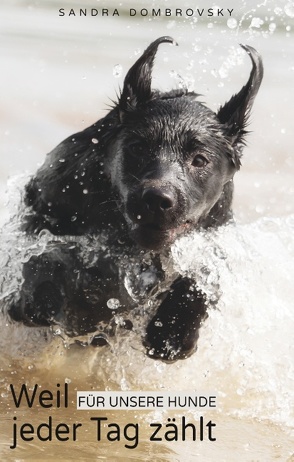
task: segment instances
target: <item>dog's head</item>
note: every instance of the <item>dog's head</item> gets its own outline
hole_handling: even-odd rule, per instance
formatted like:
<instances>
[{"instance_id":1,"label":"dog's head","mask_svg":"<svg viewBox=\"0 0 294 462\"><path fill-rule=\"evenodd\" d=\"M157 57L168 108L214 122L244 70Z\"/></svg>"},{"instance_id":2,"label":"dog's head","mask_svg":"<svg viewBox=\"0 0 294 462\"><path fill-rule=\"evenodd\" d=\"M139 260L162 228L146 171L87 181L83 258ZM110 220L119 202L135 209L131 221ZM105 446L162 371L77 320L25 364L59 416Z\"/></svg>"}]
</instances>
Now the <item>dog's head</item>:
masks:
<instances>
[{"instance_id":1,"label":"dog's head","mask_svg":"<svg viewBox=\"0 0 294 462\"><path fill-rule=\"evenodd\" d=\"M197 95L183 90L176 90L166 93L151 90L151 74L154 58L159 44L163 42L174 42L171 37L162 37L151 44L126 75L122 92L116 109L119 119L119 133L110 146L110 155L109 171L113 185L117 188L123 213L129 226L132 237L143 248L157 250L172 243L174 239L186 229L205 225L205 221L213 211L226 221L231 203L231 196L225 192L234 174L240 167L240 160L248 116L262 79L263 69L260 55L250 46L242 46L250 56L253 67L247 84L222 107L215 113L196 100Z\"/></svg>"}]
</instances>

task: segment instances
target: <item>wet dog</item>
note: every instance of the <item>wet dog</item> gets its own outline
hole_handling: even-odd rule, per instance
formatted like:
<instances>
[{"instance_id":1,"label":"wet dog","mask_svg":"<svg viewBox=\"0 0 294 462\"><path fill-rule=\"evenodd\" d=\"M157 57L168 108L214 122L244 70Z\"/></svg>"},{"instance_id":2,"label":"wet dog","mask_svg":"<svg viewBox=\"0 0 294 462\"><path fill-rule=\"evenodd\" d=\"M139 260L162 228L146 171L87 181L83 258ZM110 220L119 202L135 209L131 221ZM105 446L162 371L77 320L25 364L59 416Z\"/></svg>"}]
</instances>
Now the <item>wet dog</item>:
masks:
<instances>
[{"instance_id":1,"label":"wet dog","mask_svg":"<svg viewBox=\"0 0 294 462\"><path fill-rule=\"evenodd\" d=\"M201 323L206 318L207 304L206 295L197 289L197 282L176 273L168 267L170 247L177 237L187 232L225 225L232 217L233 176L239 168L249 114L263 76L262 62L258 53L250 46L241 45L251 58L252 68L247 84L215 113L197 100L197 94L181 89L163 93L151 89L151 76L154 59L159 44L166 42L175 43L171 37L161 37L151 44L128 72L118 101L106 116L83 131L67 138L48 155L44 164L26 186L24 228L26 232L37 236L44 228L60 238L52 239L43 253L33 256L24 264L22 287L10 309L10 316L15 320L33 326L60 325L68 335L75 337L91 333L91 345L105 344L108 335L112 335L117 325L131 329L131 312L139 306L153 306L143 337L143 342L150 357L171 361L185 358L195 351ZM68 240L63 240L61 236L73 236Z\"/></svg>"}]
</instances>

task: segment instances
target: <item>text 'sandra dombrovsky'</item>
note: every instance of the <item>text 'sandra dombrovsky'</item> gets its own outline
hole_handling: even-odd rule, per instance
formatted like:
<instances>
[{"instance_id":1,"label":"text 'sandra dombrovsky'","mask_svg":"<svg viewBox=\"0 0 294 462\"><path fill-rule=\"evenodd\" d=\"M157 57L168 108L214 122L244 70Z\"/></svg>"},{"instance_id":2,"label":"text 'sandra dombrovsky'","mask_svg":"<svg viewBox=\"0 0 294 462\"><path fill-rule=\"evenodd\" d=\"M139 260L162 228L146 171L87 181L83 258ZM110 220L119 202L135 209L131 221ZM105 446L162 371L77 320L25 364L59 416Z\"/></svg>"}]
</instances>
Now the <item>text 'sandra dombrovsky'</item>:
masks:
<instances>
[{"instance_id":1,"label":"text 'sandra dombrovsky'","mask_svg":"<svg viewBox=\"0 0 294 462\"><path fill-rule=\"evenodd\" d=\"M127 16L134 17L138 16L147 17L145 16L154 17L193 17L197 18L208 17L208 18L215 17L231 17L235 9L231 8L211 7L209 8L191 8L187 7L183 8L131 8L124 10L120 10L116 8L103 8L99 9L95 8L59 8L58 12L59 16L81 16L93 16L91 17L102 16L106 17L111 16Z\"/></svg>"}]
</instances>

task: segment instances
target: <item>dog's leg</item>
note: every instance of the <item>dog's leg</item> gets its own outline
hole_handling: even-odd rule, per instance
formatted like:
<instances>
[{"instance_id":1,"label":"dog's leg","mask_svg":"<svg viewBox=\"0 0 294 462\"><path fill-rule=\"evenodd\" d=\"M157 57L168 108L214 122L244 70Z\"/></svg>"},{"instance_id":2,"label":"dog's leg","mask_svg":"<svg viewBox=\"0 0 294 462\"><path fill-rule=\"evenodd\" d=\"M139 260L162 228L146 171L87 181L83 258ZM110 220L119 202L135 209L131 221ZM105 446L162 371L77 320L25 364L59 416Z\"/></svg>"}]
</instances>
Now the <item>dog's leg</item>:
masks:
<instances>
[{"instance_id":1,"label":"dog's leg","mask_svg":"<svg viewBox=\"0 0 294 462\"><path fill-rule=\"evenodd\" d=\"M202 321L207 317L205 299L204 295L200 292L193 289L193 282L188 278L178 278L172 285L170 290L158 309L156 314L147 326L145 343L148 355L153 358L171 362L180 359L184 359L190 356L196 350L196 346Z\"/></svg>"},{"instance_id":2,"label":"dog's leg","mask_svg":"<svg viewBox=\"0 0 294 462\"><path fill-rule=\"evenodd\" d=\"M48 326L57 322L63 315L65 303L66 268L71 260L69 252L62 248L34 256L27 262L23 266L23 283L17 300L10 305L9 312L11 318L24 324L30 326Z\"/></svg>"},{"instance_id":3,"label":"dog's leg","mask_svg":"<svg viewBox=\"0 0 294 462\"><path fill-rule=\"evenodd\" d=\"M110 258L106 258L103 254L87 266L84 264L79 247L73 243L64 245L60 244L43 254L31 257L29 261L24 264L23 271L23 282L18 299L10 305L9 313L12 319L29 326L42 326L59 325L70 336L77 336L99 331L109 334L113 334L113 318L115 314L123 314L130 309L131 303L130 298L119 282L119 272L115 261ZM108 299L119 300L120 305L112 310Z\"/></svg>"}]
</instances>

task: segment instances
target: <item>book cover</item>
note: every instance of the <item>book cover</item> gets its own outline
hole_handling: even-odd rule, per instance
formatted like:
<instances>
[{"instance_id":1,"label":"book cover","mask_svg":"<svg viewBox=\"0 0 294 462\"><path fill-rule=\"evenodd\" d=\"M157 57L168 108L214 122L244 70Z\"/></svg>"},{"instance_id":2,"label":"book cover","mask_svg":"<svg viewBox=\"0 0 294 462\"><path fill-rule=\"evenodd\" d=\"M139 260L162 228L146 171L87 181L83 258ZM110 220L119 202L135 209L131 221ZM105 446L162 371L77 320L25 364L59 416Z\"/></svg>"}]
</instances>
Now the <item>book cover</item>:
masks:
<instances>
[{"instance_id":1,"label":"book cover","mask_svg":"<svg viewBox=\"0 0 294 462\"><path fill-rule=\"evenodd\" d=\"M0 266L1 333L0 340L1 461L91 460L218 461L293 461L293 225L293 87L294 57L293 48L294 2L286 0L203 2L152 1L56 0L3 0L0 9L1 110L0 195ZM180 95L195 91L198 100L216 113L247 83L254 65L250 58L252 47L261 55L264 68L264 77L250 113L241 165L234 177L233 219L223 226L184 232L171 245L161 264L169 271L194 279L195 288L206 295L208 316L201 324L196 351L187 358L154 358L142 340L153 305L152 297L141 303L132 288L138 278L137 265L152 266L144 253L140 256L123 251L124 284L136 305L132 309L133 330L123 328L120 316L115 314L121 300L111 290L103 289L108 309L114 313L115 334L94 340L91 331L81 335L69 334L56 320L49 327L11 320L11 308L25 282L28 300L36 273L25 274L22 269L46 253L65 248L70 252L79 243L85 265L95 260L97 251L103 250L105 268L112 250L92 232L66 236L43 230L33 236L23 230L25 186L43 163L46 155L64 140L82 131L107 115L123 93L126 74L151 43L160 37L170 37L178 44L161 43L156 54L152 74L152 88L167 92L177 88ZM142 281L148 285L153 274L150 270ZM58 169L51 183L53 189L59 180ZM101 140L91 139L94 148ZM181 126L174 122L174 132ZM73 263L72 272L80 270ZM146 88L147 76L141 88Z\"/></svg>"}]
</instances>

